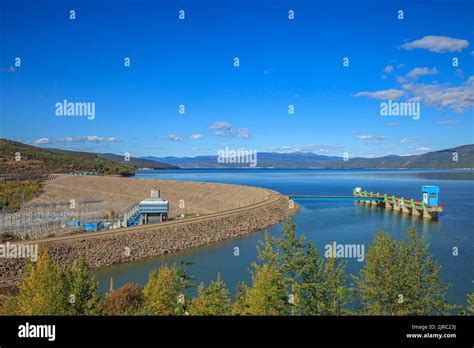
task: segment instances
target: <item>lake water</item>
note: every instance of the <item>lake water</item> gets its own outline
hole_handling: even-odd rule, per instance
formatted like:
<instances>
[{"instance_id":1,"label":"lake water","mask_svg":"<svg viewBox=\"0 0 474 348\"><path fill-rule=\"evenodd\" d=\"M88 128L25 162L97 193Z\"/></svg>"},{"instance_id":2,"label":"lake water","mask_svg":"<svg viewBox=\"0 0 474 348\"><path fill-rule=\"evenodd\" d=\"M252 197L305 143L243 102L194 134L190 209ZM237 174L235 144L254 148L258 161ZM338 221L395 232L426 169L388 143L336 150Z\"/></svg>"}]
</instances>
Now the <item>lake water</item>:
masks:
<instances>
[{"instance_id":1,"label":"lake water","mask_svg":"<svg viewBox=\"0 0 474 348\"><path fill-rule=\"evenodd\" d=\"M463 171L458 172L440 171L386 171L297 169L293 170L273 169L183 169L162 171L144 171L137 174L136 178L201 181L250 185L272 189L285 194L310 194L351 195L354 187L361 187L369 191L391 194L422 200L421 185L435 185L440 187L440 203L444 205L444 212L438 220L425 220L357 204L351 200L320 199L316 200L297 200L302 209L293 219L297 226L297 232L312 240L322 252L327 243L365 244L365 251L378 229L383 229L396 238L403 238L405 229L414 226L429 242L432 256L442 265L441 274L443 281L452 284L448 294L448 300L453 303L466 304L466 294L473 291L474 269L474 231L473 224L474 202L474 173ZM173 254L106 268L94 271L102 292L107 292L110 277L113 277L115 289L131 281L144 286L149 272L163 264L185 261L195 263L187 268L187 272L195 276L197 281L210 282L219 272L231 291L241 280L250 281L249 266L256 258L257 241L263 238L263 232L254 234ZM348 259L347 273L356 273L363 264L355 259ZM282 227L278 225L268 229L274 235L280 235ZM240 248L240 256L234 256L234 247ZM459 255L453 256L453 247L458 247Z\"/></svg>"}]
</instances>

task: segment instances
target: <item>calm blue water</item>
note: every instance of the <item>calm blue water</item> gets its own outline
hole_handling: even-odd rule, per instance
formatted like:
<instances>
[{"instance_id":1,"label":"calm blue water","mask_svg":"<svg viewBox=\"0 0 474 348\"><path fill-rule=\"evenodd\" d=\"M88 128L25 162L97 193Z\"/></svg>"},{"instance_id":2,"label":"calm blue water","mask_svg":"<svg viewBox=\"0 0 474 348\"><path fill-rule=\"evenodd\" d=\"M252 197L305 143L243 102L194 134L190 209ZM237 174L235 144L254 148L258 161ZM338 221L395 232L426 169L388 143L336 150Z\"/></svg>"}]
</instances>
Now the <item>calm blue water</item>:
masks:
<instances>
[{"instance_id":1,"label":"calm blue water","mask_svg":"<svg viewBox=\"0 0 474 348\"><path fill-rule=\"evenodd\" d=\"M405 228L412 226L422 233L430 244L431 255L442 265L441 273L443 281L453 284L448 295L449 302L466 304L466 293L473 291L474 269L474 231L472 218L474 210L474 177L473 172L397 171L297 170L261 169L180 170L148 171L137 174L137 178L202 181L251 185L272 189L287 194L293 193L351 195L354 187L358 186L371 191L392 194L421 200L421 185L436 185L440 187L440 203L445 205L444 213L438 221L429 221L373 208L369 206L359 205L351 200L299 200L302 209L294 218L299 233L314 241L319 250L324 250L324 246L331 242L367 245L380 228L397 238L403 238ZM195 275L197 280L207 282L220 273L229 288L234 288L238 281L251 280L248 272L251 262L256 259L256 246L263 233L259 233L174 254L96 270L95 275L103 292L107 291L110 277L114 279L115 289L130 281L144 285L150 271L165 263L187 261L196 263L187 269L188 273ZM347 273L356 273L363 263L348 259ZM280 235L281 225L270 228L272 235ZM452 256L453 247L459 248L459 256ZM234 256L234 247L239 247L241 256Z\"/></svg>"}]
</instances>

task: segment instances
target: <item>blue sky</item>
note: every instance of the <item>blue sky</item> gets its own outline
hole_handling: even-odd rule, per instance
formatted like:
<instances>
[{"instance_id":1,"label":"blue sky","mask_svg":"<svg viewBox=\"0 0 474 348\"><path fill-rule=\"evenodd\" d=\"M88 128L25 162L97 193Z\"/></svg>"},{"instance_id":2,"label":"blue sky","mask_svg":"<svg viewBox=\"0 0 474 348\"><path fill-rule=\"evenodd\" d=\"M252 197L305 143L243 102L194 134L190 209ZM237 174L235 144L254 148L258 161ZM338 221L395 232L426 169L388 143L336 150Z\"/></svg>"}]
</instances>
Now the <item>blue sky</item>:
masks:
<instances>
[{"instance_id":1,"label":"blue sky","mask_svg":"<svg viewBox=\"0 0 474 348\"><path fill-rule=\"evenodd\" d=\"M41 146L97 152L129 153L133 156L190 156L214 154L226 147L280 152L307 151L330 155L373 156L418 154L433 150L473 143L474 71L474 6L472 1L224 1L36 1L0 0L0 87L1 137ZM390 99L397 102L420 102L420 118L380 115L380 103ZM65 99L71 102L95 102L95 118L55 115L55 104ZM131 67L124 67L124 57L130 57ZM178 19L179 10L185 10L185 20ZM295 19L288 19L288 10L294 10ZM234 57L240 58L240 67L234 67ZM179 113L179 105L185 105L185 115ZM288 114L288 105L294 105L294 114ZM75 10L76 19L70 20L70 10ZM21 66L15 66L15 57L21 58ZM344 57L349 58L349 66L343 67ZM403 19L397 19L399 10L403 10ZM458 58L458 67L453 66L453 58Z\"/></svg>"}]
</instances>

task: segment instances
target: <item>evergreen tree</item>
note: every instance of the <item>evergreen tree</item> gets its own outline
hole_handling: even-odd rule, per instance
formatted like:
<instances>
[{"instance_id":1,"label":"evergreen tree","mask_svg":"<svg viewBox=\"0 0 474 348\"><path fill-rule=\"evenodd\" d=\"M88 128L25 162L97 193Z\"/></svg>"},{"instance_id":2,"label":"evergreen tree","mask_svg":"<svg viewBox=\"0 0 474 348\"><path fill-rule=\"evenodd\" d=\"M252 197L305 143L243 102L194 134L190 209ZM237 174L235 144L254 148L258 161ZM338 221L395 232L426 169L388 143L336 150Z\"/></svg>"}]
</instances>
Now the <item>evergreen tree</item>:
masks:
<instances>
[{"instance_id":1,"label":"evergreen tree","mask_svg":"<svg viewBox=\"0 0 474 348\"><path fill-rule=\"evenodd\" d=\"M360 271L360 275L355 278L354 291L355 297L361 306L360 314L375 315L422 315L445 314L454 307L447 304L445 299L448 286L442 284L439 274L440 266L432 259L428 252L428 246L423 239L419 238L415 230L409 228L406 232L409 241L396 241L382 231L378 232L368 251L365 264Z\"/></svg>"},{"instance_id":2,"label":"evergreen tree","mask_svg":"<svg viewBox=\"0 0 474 348\"><path fill-rule=\"evenodd\" d=\"M282 315L290 313L289 292L288 294L289 284L283 275L281 257L279 250L278 240L265 231L263 241L259 241L257 247L258 255L257 257L262 265L254 262L251 266L254 268L252 276L252 286L245 289L245 302L239 306L245 310L245 314L256 315Z\"/></svg>"},{"instance_id":3,"label":"evergreen tree","mask_svg":"<svg viewBox=\"0 0 474 348\"><path fill-rule=\"evenodd\" d=\"M100 313L100 308L99 297L97 294L98 284L94 282L94 278L90 278L90 270L86 262L84 255L80 254L71 269L66 272L66 286L68 297L68 301L73 315L94 315Z\"/></svg>"},{"instance_id":4,"label":"evergreen tree","mask_svg":"<svg viewBox=\"0 0 474 348\"><path fill-rule=\"evenodd\" d=\"M303 269L301 284L298 288L296 305L297 313L303 315L342 315L343 308L347 301L345 291L346 283L345 264L334 258L330 258L326 260L322 257L311 240L308 244L306 252L306 263Z\"/></svg>"},{"instance_id":5,"label":"evergreen tree","mask_svg":"<svg viewBox=\"0 0 474 348\"><path fill-rule=\"evenodd\" d=\"M394 270L396 266L398 255L396 243L392 238L382 231L379 231L368 249L365 259L365 264L359 272L359 276L354 277L355 282L353 290L355 300L359 302L363 309L359 314L366 314L381 315L394 314L398 299L399 290L395 284L396 280Z\"/></svg>"},{"instance_id":6,"label":"evergreen tree","mask_svg":"<svg viewBox=\"0 0 474 348\"><path fill-rule=\"evenodd\" d=\"M101 303L101 294L96 291L94 291L91 298L90 299L86 304L84 310L84 314L88 316L100 316L104 314L103 311Z\"/></svg>"},{"instance_id":7,"label":"evergreen tree","mask_svg":"<svg viewBox=\"0 0 474 348\"><path fill-rule=\"evenodd\" d=\"M474 314L474 292L467 295L468 299L468 304L467 309L468 313Z\"/></svg>"},{"instance_id":8,"label":"evergreen tree","mask_svg":"<svg viewBox=\"0 0 474 348\"><path fill-rule=\"evenodd\" d=\"M291 314L296 315L302 313L302 298L305 293L305 286L303 283L303 275L308 273L309 269L308 258L307 260L305 238L304 236L297 238L295 233L296 225L293 221L289 220L284 224L282 238L277 239L278 251L278 265L287 284L288 296L291 307Z\"/></svg>"},{"instance_id":9,"label":"evergreen tree","mask_svg":"<svg viewBox=\"0 0 474 348\"><path fill-rule=\"evenodd\" d=\"M326 260L320 255L313 242L305 243L305 237L296 237L296 224L290 220L284 224L284 229L281 238L273 238L266 232L263 239L258 248L258 259L278 271L283 279L289 304L288 314L295 315L340 315L346 302L345 287L346 283L345 264L335 259Z\"/></svg>"},{"instance_id":10,"label":"evergreen tree","mask_svg":"<svg viewBox=\"0 0 474 348\"><path fill-rule=\"evenodd\" d=\"M231 301L229 296L229 292L226 288L224 283L221 278L220 273L218 273L217 280L211 282L206 289L203 283L201 283L198 288L198 296L192 300L189 307L189 313L192 315L229 315L231 310Z\"/></svg>"},{"instance_id":11,"label":"evergreen tree","mask_svg":"<svg viewBox=\"0 0 474 348\"><path fill-rule=\"evenodd\" d=\"M259 239L257 246L257 251L258 255L257 256L258 260L263 263L267 264L271 267L280 267L281 263L281 256L279 253L279 248L277 239L271 236L268 231L264 231L264 237L263 241Z\"/></svg>"}]
</instances>

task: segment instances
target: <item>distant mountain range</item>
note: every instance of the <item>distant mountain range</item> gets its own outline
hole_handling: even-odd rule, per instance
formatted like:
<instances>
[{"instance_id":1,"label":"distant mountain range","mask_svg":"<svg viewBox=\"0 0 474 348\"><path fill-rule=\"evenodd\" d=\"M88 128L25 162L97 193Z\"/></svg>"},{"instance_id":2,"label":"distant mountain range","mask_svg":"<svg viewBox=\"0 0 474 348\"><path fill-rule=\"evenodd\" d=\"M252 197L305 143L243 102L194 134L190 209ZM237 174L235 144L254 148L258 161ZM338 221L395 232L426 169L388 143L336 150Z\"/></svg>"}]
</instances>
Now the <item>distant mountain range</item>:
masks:
<instances>
[{"instance_id":1,"label":"distant mountain range","mask_svg":"<svg viewBox=\"0 0 474 348\"><path fill-rule=\"evenodd\" d=\"M0 139L0 175L4 177L22 175L29 176L60 172L77 172L96 171L101 174L132 175L139 169L219 168L226 168L249 167L249 164L218 163L218 156L176 157L155 157L151 156L140 158L131 157L130 161L126 161L123 155L109 154L111 153L101 154L54 149L40 148L5 139ZM350 158L345 162L342 157L320 155L312 153L299 152L289 153L273 153L265 152L257 153L257 168L310 168L335 169L474 169L474 144L453 148L430 152L422 155L406 156L399 156L393 155L376 158ZM15 160L18 154L20 160Z\"/></svg>"},{"instance_id":2,"label":"distant mountain range","mask_svg":"<svg viewBox=\"0 0 474 348\"><path fill-rule=\"evenodd\" d=\"M357 157L344 161L342 157L321 155L305 152L282 153L262 152L257 153L257 167L262 168L309 168L342 169L394 169L398 168L403 169L474 169L474 144L461 146L427 153L419 155L407 156L401 156L393 155L376 158L367 158ZM226 168L249 167L249 164L218 163L217 156L177 157L160 157L148 156L141 159L143 159L166 163L184 168ZM457 157L453 153L457 153Z\"/></svg>"},{"instance_id":3,"label":"distant mountain range","mask_svg":"<svg viewBox=\"0 0 474 348\"><path fill-rule=\"evenodd\" d=\"M129 161L125 161L125 157L123 155L119 155L107 153L103 154L97 154L99 158L103 158L130 165L134 167L142 169L142 168L155 169L179 169L179 167L177 166L153 160L141 158L131 157Z\"/></svg>"}]
</instances>

